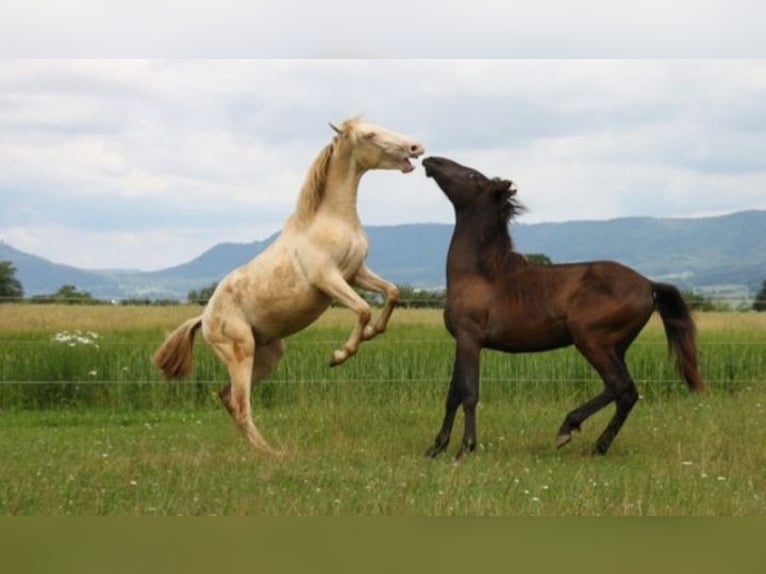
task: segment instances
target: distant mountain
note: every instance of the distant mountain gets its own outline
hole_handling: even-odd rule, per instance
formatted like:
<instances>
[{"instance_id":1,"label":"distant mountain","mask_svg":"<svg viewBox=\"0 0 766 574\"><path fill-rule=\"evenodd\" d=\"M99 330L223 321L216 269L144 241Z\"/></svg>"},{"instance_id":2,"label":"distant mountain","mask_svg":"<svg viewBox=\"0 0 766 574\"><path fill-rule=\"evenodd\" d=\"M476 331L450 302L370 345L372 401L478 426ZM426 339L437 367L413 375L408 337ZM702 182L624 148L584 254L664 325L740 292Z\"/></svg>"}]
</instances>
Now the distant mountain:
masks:
<instances>
[{"instance_id":1,"label":"distant mountain","mask_svg":"<svg viewBox=\"0 0 766 574\"><path fill-rule=\"evenodd\" d=\"M21 282L26 296L38 294L45 294L54 292L61 286L67 284L75 285L79 288L84 288L94 294L101 296L114 293L116 286L108 271L87 271L71 266L53 263L41 257L35 256L16 249L0 240L0 261L11 261L17 270L16 276Z\"/></svg>"},{"instance_id":2,"label":"distant mountain","mask_svg":"<svg viewBox=\"0 0 766 574\"><path fill-rule=\"evenodd\" d=\"M602 221L580 221L532 224L512 223L511 230L516 249L523 253L545 253L555 262L607 259L618 260L653 278L670 281L684 288L700 288L718 285L739 285L754 292L766 277L766 211L747 211L724 216L688 219L625 218ZM10 260L18 270L17 275L28 295L52 293L64 284L72 284L100 298L171 298L184 299L190 290L205 287L219 280L232 269L246 262L263 250L276 238L276 234L265 240L242 244L228 243L218 244L187 263L154 272L99 270L91 271L54 263L18 250L5 243L0 243L0 260ZM443 285L446 254L452 231L452 224L409 224L393 226L366 226L370 242L369 266L381 275L397 283L420 287L438 287Z\"/></svg>"},{"instance_id":3,"label":"distant mountain","mask_svg":"<svg viewBox=\"0 0 766 574\"><path fill-rule=\"evenodd\" d=\"M597 259L611 259L620 261L654 278L674 281L690 287L722 283L742 283L754 288L766 277L766 211L746 211L717 217L679 219L625 218L603 221L582 221L518 226L514 235L517 250L524 252L544 252L557 262Z\"/></svg>"}]
</instances>

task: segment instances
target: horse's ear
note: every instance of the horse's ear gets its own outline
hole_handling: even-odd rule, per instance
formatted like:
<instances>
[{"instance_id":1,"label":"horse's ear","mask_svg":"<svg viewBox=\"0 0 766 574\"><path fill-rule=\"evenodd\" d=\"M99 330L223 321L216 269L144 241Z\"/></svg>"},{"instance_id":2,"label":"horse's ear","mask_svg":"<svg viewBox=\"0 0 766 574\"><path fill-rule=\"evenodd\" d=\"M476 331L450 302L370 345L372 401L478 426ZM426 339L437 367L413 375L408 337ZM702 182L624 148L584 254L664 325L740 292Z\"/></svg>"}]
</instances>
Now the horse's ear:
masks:
<instances>
[{"instance_id":1,"label":"horse's ear","mask_svg":"<svg viewBox=\"0 0 766 574\"><path fill-rule=\"evenodd\" d=\"M341 134L342 132L342 130L340 129L332 123L330 122L328 122L328 124L337 134Z\"/></svg>"},{"instance_id":2,"label":"horse's ear","mask_svg":"<svg viewBox=\"0 0 766 574\"><path fill-rule=\"evenodd\" d=\"M503 203L508 202L515 193L512 181L499 178L495 178L492 182L491 191L491 195L496 202Z\"/></svg>"}]
</instances>

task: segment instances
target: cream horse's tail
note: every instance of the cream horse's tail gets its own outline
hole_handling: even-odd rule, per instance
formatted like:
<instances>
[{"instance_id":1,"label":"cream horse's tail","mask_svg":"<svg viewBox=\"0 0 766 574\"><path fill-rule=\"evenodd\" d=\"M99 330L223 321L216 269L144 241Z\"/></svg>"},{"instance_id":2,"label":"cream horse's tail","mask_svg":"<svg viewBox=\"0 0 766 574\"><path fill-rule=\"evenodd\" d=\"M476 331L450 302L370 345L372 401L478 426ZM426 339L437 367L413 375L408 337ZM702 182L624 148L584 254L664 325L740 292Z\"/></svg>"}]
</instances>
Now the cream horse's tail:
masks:
<instances>
[{"instance_id":1,"label":"cream horse's tail","mask_svg":"<svg viewBox=\"0 0 766 574\"><path fill-rule=\"evenodd\" d=\"M154 363L162 372L167 379L188 377L191 371L192 365L194 336L202 323L202 314L185 322L171 333L155 353L153 357Z\"/></svg>"}]
</instances>

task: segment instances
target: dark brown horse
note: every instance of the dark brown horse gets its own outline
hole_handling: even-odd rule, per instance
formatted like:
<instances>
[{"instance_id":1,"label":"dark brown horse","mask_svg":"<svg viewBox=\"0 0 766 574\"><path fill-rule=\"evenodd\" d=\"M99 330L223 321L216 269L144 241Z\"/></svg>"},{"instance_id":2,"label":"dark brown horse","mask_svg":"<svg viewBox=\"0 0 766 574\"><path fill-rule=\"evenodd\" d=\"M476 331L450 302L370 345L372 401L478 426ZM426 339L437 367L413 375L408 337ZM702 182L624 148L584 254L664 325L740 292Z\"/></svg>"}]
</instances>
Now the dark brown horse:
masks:
<instances>
[{"instance_id":1,"label":"dark brown horse","mask_svg":"<svg viewBox=\"0 0 766 574\"><path fill-rule=\"evenodd\" d=\"M675 352L679 373L694 392L705 387L697 369L694 322L684 301L675 286L651 281L633 270L615 262L599 261L558 265L534 265L514 251L507 223L521 209L514 197L516 191L509 180L487 178L477 171L444 158L430 157L423 161L427 176L433 178L454 206L456 222L447 257L447 303L444 315L446 327L456 342L456 351L443 424L427 456L436 456L447 447L458 406L462 404L465 416L465 430L458 458L476 448L476 407L479 397L479 362L481 348L488 348L512 353L544 351L574 344L600 375L605 387L601 393L567 414L558 432L556 443L558 447L567 444L586 419L613 401L617 411L595 443L594 452L606 453L638 398L638 392L625 363L625 353L655 310L659 311L671 350Z\"/></svg>"}]
</instances>

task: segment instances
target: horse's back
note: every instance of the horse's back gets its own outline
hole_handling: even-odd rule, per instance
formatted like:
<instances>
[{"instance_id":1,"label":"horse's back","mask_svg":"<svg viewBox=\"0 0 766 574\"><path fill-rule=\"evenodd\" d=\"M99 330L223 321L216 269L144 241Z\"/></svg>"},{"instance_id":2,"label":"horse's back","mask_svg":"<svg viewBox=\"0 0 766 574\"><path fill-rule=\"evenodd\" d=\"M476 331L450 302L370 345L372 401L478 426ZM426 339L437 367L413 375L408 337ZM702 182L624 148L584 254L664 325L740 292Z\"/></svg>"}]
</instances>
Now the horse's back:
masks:
<instances>
[{"instance_id":1,"label":"horse's back","mask_svg":"<svg viewBox=\"0 0 766 574\"><path fill-rule=\"evenodd\" d=\"M577 298L583 301L583 304L610 301L619 301L625 303L633 303L650 309L653 305L652 290L652 282L634 269L615 261L605 260L601 261L593 261L576 264L576 271L573 275L571 280L575 282Z\"/></svg>"},{"instance_id":2,"label":"horse's back","mask_svg":"<svg viewBox=\"0 0 766 574\"><path fill-rule=\"evenodd\" d=\"M562 296L571 297L589 293L606 297L623 297L633 295L651 295L651 281L635 270L618 262L607 260L590 261L544 265L532 264L514 267L505 276L500 288L510 291L519 290L539 294L542 298L554 299Z\"/></svg>"}]
</instances>

